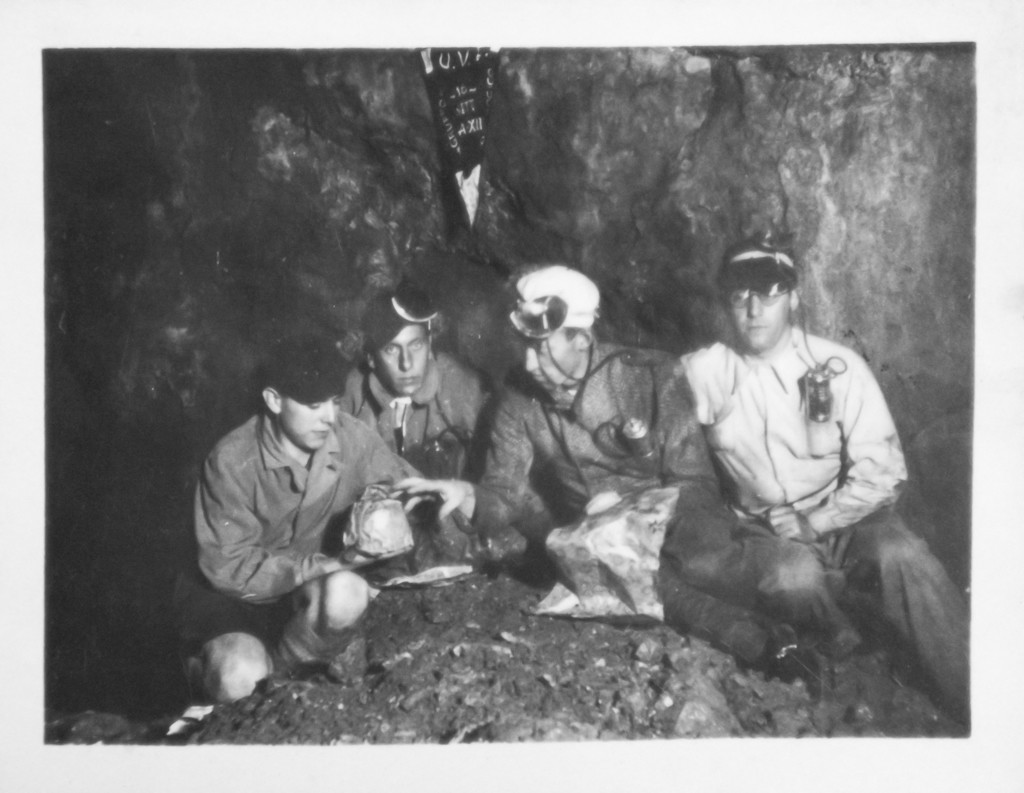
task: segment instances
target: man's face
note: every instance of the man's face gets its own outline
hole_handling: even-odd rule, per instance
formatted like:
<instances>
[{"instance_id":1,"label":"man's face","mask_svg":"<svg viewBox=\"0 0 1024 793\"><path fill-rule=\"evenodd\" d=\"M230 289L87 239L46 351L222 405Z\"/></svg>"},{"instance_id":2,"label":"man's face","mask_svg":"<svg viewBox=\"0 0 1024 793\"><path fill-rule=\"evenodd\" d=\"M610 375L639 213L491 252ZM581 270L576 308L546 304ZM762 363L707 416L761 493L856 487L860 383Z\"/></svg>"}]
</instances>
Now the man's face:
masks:
<instances>
[{"instance_id":1,"label":"man's face","mask_svg":"<svg viewBox=\"0 0 1024 793\"><path fill-rule=\"evenodd\" d=\"M321 402L306 404L287 396L281 395L269 388L270 396L265 391L265 398L271 411L275 415L279 433L286 446L292 446L300 454L294 455L300 458L321 448L325 443L333 427L336 418L337 404L333 398Z\"/></svg>"},{"instance_id":2,"label":"man's face","mask_svg":"<svg viewBox=\"0 0 1024 793\"><path fill-rule=\"evenodd\" d=\"M389 392L396 396L409 396L415 393L423 383L430 355L430 341L426 327L421 324L408 324L389 342L372 356L372 365L380 381Z\"/></svg>"},{"instance_id":3,"label":"man's face","mask_svg":"<svg viewBox=\"0 0 1024 793\"><path fill-rule=\"evenodd\" d=\"M731 306L730 311L744 353L762 358L769 358L784 347L790 337L791 328L790 317L799 304L797 293L792 291L768 297L754 290L737 290L732 293L730 301Z\"/></svg>"},{"instance_id":4,"label":"man's face","mask_svg":"<svg viewBox=\"0 0 1024 793\"><path fill-rule=\"evenodd\" d=\"M524 362L525 369L535 382L552 395L556 395L561 390L574 385L585 376L589 360L589 350L591 343L589 333L560 328L544 339L533 340L526 346Z\"/></svg>"}]
</instances>

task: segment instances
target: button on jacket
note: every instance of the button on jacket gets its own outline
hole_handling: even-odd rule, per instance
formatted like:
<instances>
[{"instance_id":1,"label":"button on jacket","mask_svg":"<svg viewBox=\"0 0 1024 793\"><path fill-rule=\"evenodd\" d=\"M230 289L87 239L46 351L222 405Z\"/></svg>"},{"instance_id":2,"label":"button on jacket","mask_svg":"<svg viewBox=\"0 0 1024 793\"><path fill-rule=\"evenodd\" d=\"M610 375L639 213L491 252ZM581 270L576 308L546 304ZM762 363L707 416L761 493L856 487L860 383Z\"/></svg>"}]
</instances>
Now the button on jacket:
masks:
<instances>
[{"instance_id":1,"label":"button on jacket","mask_svg":"<svg viewBox=\"0 0 1024 793\"><path fill-rule=\"evenodd\" d=\"M382 481L392 482L415 473L413 468L389 451L377 435L358 420L341 413L323 446L311 456L309 471L289 456L273 434L271 420L261 413L222 438L205 462L196 495L194 516L201 570L217 590L255 602L270 601L323 574L328 557L321 551L324 534L332 520L346 511L360 496L367 485Z\"/></svg>"}]
</instances>

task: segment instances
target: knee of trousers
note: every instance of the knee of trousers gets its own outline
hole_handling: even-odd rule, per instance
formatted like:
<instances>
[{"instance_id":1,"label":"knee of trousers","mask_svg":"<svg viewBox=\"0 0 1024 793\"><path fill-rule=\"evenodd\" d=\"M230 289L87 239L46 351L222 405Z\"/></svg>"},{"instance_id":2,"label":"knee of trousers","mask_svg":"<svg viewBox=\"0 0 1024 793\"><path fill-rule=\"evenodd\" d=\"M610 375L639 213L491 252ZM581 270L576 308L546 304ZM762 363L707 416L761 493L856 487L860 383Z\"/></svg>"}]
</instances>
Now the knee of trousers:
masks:
<instances>
[{"instance_id":1,"label":"knee of trousers","mask_svg":"<svg viewBox=\"0 0 1024 793\"><path fill-rule=\"evenodd\" d=\"M876 553L879 566L883 571L888 570L923 567L931 567L938 564L923 540L905 529L889 531L879 538Z\"/></svg>"},{"instance_id":2,"label":"knee of trousers","mask_svg":"<svg viewBox=\"0 0 1024 793\"><path fill-rule=\"evenodd\" d=\"M326 575L322 582L320 594L321 599L320 608L324 628L333 631L343 630L352 626L361 618L371 599L369 586L363 578L349 571L340 571Z\"/></svg>"},{"instance_id":3,"label":"knee of trousers","mask_svg":"<svg viewBox=\"0 0 1024 793\"><path fill-rule=\"evenodd\" d=\"M203 652L203 682L208 694L219 702L229 702L250 695L257 683L267 677L272 670L272 662L263 643L257 637L244 633L230 633L212 639L205 646Z\"/></svg>"},{"instance_id":4,"label":"knee of trousers","mask_svg":"<svg viewBox=\"0 0 1024 793\"><path fill-rule=\"evenodd\" d=\"M774 569L762 579L759 589L763 595L773 598L799 599L828 591L825 570L822 564L814 554L807 550L801 553L795 553L778 563Z\"/></svg>"}]
</instances>

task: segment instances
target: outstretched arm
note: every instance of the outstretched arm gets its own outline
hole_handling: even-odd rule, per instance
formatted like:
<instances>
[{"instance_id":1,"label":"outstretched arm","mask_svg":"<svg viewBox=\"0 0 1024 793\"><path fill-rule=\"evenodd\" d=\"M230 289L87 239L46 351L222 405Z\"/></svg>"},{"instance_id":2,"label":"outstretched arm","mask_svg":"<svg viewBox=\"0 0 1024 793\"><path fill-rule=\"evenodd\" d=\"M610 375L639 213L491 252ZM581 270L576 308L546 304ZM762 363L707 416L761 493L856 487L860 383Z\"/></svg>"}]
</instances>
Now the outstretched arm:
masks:
<instances>
[{"instance_id":1,"label":"outstretched arm","mask_svg":"<svg viewBox=\"0 0 1024 793\"><path fill-rule=\"evenodd\" d=\"M480 532L486 535L501 531L523 517L534 454L533 444L527 432L525 415L530 409L530 400L521 394L510 390L500 402L492 426L484 473L476 490L474 522Z\"/></svg>"},{"instance_id":2,"label":"outstretched arm","mask_svg":"<svg viewBox=\"0 0 1024 793\"><path fill-rule=\"evenodd\" d=\"M460 480L430 480L419 477L409 477L395 484L393 490L413 497L406 503L405 510L409 511L426 498L434 498L441 501L442 505L438 514L439 519L445 519L457 509L467 518L472 518L476 501L474 486L468 482Z\"/></svg>"}]
</instances>

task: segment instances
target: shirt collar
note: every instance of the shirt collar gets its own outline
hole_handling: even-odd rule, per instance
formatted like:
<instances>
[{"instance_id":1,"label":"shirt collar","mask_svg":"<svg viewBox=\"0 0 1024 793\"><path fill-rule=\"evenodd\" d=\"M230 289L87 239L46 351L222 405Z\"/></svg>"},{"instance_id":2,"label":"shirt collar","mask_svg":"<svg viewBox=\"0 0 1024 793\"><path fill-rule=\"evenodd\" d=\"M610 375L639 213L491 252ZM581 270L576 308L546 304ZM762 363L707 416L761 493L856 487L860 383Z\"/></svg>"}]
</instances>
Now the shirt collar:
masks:
<instances>
[{"instance_id":1,"label":"shirt collar","mask_svg":"<svg viewBox=\"0 0 1024 793\"><path fill-rule=\"evenodd\" d=\"M423 382L418 390L411 395L413 403L420 405L426 405L434 398L438 391L440 383L440 375L435 359L432 355L428 360ZM368 376L369 390L380 408L388 406L395 395L391 394L384 386L374 370L370 370Z\"/></svg>"},{"instance_id":2,"label":"shirt collar","mask_svg":"<svg viewBox=\"0 0 1024 793\"><path fill-rule=\"evenodd\" d=\"M271 469L289 467L298 463L287 452L279 440L274 430L274 423L272 418L264 413L260 415L258 434L258 443L264 468Z\"/></svg>"},{"instance_id":3,"label":"shirt collar","mask_svg":"<svg viewBox=\"0 0 1024 793\"><path fill-rule=\"evenodd\" d=\"M786 346L770 359L764 360L751 355L741 355L742 359L750 370L759 370L770 369L782 384L796 381L803 377L809 369L815 366L814 361L810 354L805 333L800 327L792 326L789 342Z\"/></svg>"}]
</instances>

